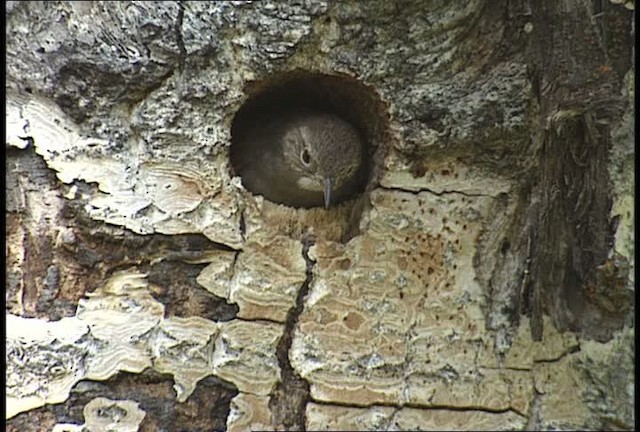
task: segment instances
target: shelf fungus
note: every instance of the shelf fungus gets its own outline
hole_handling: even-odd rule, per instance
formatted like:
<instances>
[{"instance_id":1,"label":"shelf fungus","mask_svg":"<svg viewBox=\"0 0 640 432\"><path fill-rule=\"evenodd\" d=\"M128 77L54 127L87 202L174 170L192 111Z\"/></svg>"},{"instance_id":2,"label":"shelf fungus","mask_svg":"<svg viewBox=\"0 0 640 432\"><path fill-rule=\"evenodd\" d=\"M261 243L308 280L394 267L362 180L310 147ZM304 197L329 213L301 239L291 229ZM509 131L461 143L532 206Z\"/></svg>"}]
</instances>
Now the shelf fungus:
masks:
<instances>
[{"instance_id":1,"label":"shelf fungus","mask_svg":"<svg viewBox=\"0 0 640 432\"><path fill-rule=\"evenodd\" d=\"M149 292L153 289L145 274L133 268L115 274L86 298L80 301L76 316L52 322L7 315L7 418L44 405L65 402L73 386L81 380L106 380L121 371L139 373L148 368L174 376L176 399L180 402L186 401L200 380L208 376L214 376L232 383L241 391L260 396L268 396L280 379L280 370L276 356L276 347L285 326L276 323L235 320L227 322L215 322L199 317L164 317L165 309Z\"/></svg>"},{"instance_id":2,"label":"shelf fungus","mask_svg":"<svg viewBox=\"0 0 640 432\"><path fill-rule=\"evenodd\" d=\"M92 400L85 406L83 411L85 422L83 425L70 424L58 424L53 427L52 432L71 432L94 431L104 431L137 432L145 416L145 412L139 408L138 403L127 400L113 400L103 397L99 397Z\"/></svg>"},{"instance_id":3,"label":"shelf fungus","mask_svg":"<svg viewBox=\"0 0 640 432\"><path fill-rule=\"evenodd\" d=\"M90 218L127 228L138 234L160 233L170 235L190 233L202 233L213 241L235 248L241 247L240 213L235 195L228 186L230 180L223 160L183 160L183 154L171 155L172 140L160 137L154 145L160 149L159 155L150 151L139 154L136 149L149 143L132 141L120 142L88 135L52 101L42 97L10 91L7 96L7 144L21 149L30 144L63 183L75 185L85 182L97 185L95 189L84 189L82 198L74 192L67 195L68 199L83 198L88 202L85 208Z\"/></svg>"}]
</instances>

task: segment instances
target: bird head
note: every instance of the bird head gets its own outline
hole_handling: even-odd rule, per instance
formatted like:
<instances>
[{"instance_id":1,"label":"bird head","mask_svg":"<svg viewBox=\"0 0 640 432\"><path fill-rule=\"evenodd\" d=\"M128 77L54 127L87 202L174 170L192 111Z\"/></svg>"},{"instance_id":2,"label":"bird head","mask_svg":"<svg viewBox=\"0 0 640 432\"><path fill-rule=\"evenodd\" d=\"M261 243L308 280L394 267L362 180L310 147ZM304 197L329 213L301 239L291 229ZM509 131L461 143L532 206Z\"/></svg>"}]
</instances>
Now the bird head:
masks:
<instances>
[{"instance_id":1,"label":"bird head","mask_svg":"<svg viewBox=\"0 0 640 432\"><path fill-rule=\"evenodd\" d=\"M284 137L283 147L284 157L291 170L297 174L297 184L300 189L307 190L313 193L321 192L323 196L324 207L326 208L350 191L345 190L353 181L359 170L362 160L362 147L359 135L353 126L335 115L323 113L308 113L299 116L293 122Z\"/></svg>"}]
</instances>

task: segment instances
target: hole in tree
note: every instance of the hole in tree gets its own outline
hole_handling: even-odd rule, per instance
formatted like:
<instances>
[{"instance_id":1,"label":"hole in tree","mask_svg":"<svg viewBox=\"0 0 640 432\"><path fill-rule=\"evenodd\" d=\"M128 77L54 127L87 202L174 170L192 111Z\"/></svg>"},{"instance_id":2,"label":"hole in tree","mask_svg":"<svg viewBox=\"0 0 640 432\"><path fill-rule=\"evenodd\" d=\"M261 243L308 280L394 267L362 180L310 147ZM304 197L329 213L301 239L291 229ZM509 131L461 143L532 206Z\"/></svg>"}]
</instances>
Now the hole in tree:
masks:
<instances>
[{"instance_id":1,"label":"hole in tree","mask_svg":"<svg viewBox=\"0 0 640 432\"><path fill-rule=\"evenodd\" d=\"M262 80L247 83L245 90L249 97L236 114L232 123L231 165L235 175L239 175L245 188L256 195L261 195L270 201L294 207L309 208L322 206L324 191L318 183L308 199L288 193L287 187L291 177L286 173L273 179L262 182L263 175L248 167L257 162L258 169L266 167L280 173L281 167L277 166L281 160L264 152L284 141L282 128L270 128L274 123L293 114L308 113L326 115L340 123L345 122L355 133L362 146L361 163L350 178L349 186L331 197L331 206L350 201L375 188L377 184L386 140L387 119L385 106L372 88L349 76L341 75L331 75L300 70L295 70ZM314 155L305 150L298 150L296 159L305 167L314 165ZM336 163L340 164L340 158L348 156L349 151L343 148L335 153ZM282 178L285 184L278 184Z\"/></svg>"}]
</instances>

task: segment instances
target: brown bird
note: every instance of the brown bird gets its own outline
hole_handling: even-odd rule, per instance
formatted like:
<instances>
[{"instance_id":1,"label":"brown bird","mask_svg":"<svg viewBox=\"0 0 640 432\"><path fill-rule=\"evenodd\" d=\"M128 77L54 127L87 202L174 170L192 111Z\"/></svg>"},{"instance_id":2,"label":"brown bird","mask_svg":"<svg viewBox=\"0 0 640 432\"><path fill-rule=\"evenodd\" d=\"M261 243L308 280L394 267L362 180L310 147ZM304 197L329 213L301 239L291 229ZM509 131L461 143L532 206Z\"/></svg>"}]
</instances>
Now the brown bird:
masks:
<instances>
[{"instance_id":1,"label":"brown bird","mask_svg":"<svg viewBox=\"0 0 640 432\"><path fill-rule=\"evenodd\" d=\"M295 207L329 206L351 197L356 193L361 183L362 142L358 133L352 125L336 115L315 111L304 110L299 112L282 112L266 114L252 118L253 123L244 122L243 127L233 129L234 140L231 150L232 163L246 189L271 201Z\"/></svg>"}]
</instances>

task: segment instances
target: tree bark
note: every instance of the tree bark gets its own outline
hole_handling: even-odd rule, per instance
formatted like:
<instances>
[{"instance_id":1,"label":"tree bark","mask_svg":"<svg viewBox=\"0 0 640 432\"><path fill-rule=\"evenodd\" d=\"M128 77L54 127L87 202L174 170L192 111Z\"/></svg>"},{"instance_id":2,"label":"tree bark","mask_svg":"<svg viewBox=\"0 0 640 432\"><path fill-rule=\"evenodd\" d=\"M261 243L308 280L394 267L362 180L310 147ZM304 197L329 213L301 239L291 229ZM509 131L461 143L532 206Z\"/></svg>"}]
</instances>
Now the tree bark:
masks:
<instances>
[{"instance_id":1,"label":"tree bark","mask_svg":"<svg viewBox=\"0 0 640 432\"><path fill-rule=\"evenodd\" d=\"M483 430L634 429L634 293L633 188L634 2L571 0L553 2L505 1L383 1L341 2L309 0L290 2L7 2L6 286L8 431L139 430ZM298 209L270 202L244 187L229 158L236 129L251 127L251 115L235 120L240 109L273 110L288 104L302 104L329 111L352 123L366 142L367 183L357 198L331 208Z\"/></svg>"}]
</instances>

